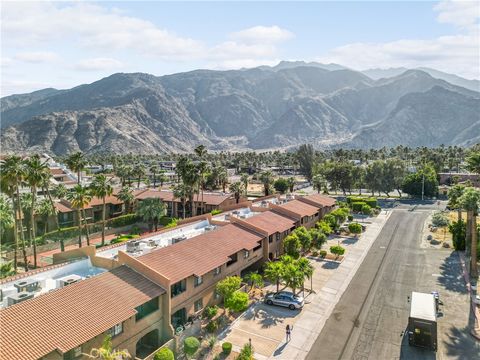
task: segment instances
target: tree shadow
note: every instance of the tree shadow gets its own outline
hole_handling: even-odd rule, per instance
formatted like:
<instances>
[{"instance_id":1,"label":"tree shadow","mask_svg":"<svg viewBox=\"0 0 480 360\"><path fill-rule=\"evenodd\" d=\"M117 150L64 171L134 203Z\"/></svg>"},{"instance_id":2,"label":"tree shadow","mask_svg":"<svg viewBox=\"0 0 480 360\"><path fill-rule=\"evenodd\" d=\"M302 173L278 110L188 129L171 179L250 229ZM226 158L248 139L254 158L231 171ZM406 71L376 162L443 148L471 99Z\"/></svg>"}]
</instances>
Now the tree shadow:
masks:
<instances>
[{"instance_id":1,"label":"tree shadow","mask_svg":"<svg viewBox=\"0 0 480 360\"><path fill-rule=\"evenodd\" d=\"M450 327L446 333L447 341L444 341L445 351L448 359L456 359L460 360L467 359L478 359L480 352L480 346L473 337L470 333L470 327L466 327L462 328Z\"/></svg>"},{"instance_id":2,"label":"tree shadow","mask_svg":"<svg viewBox=\"0 0 480 360\"><path fill-rule=\"evenodd\" d=\"M447 290L454 291L463 294L467 293L465 282L463 277L463 273L458 255L456 252L452 252L444 261L440 266L441 274L437 281Z\"/></svg>"},{"instance_id":3,"label":"tree shadow","mask_svg":"<svg viewBox=\"0 0 480 360\"><path fill-rule=\"evenodd\" d=\"M360 237L349 237L349 238L342 240L342 244L348 245L352 245L358 242L359 238Z\"/></svg>"},{"instance_id":4,"label":"tree shadow","mask_svg":"<svg viewBox=\"0 0 480 360\"><path fill-rule=\"evenodd\" d=\"M326 261L322 266L322 268L327 269L337 269L340 265L340 263L331 261Z\"/></svg>"}]
</instances>

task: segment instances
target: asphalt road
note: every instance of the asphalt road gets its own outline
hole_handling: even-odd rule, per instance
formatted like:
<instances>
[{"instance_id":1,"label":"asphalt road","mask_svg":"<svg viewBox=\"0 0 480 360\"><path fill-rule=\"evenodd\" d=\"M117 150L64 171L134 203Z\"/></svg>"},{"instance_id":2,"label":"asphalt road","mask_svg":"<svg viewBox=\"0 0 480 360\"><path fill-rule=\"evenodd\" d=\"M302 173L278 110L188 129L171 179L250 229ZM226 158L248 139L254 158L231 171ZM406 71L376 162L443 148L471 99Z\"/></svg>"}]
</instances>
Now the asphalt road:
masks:
<instances>
[{"instance_id":1,"label":"asphalt road","mask_svg":"<svg viewBox=\"0 0 480 360\"><path fill-rule=\"evenodd\" d=\"M307 359L335 360L340 359L403 359L407 360L426 359L480 359L480 347L467 332L469 304L462 278L457 254L450 250L425 249L420 247L423 224L430 210L437 208L436 204L403 205L394 210L350 284L338 303L308 355ZM438 290L441 298L445 304L438 322L438 353L409 346L406 337L401 336L407 325L410 305L407 300L412 291L427 292Z\"/></svg>"}]
</instances>

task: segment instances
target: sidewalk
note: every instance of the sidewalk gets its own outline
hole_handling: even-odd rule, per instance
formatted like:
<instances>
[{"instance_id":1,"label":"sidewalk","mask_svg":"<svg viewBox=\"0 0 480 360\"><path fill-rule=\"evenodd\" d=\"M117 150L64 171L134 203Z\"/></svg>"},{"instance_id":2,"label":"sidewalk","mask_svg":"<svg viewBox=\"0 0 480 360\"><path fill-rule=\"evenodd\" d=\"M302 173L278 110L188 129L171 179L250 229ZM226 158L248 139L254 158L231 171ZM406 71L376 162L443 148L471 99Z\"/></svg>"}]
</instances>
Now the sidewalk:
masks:
<instances>
[{"instance_id":1,"label":"sidewalk","mask_svg":"<svg viewBox=\"0 0 480 360\"><path fill-rule=\"evenodd\" d=\"M391 214L383 212L375 218L371 219L366 231L358 239L339 237L329 241L336 245L338 240L346 249L346 256L343 262L325 261L315 257L310 257L311 262L315 269L312 279L314 292L305 296L305 305L302 311L293 311L286 308L270 306L261 303L257 303L239 318L219 337L222 342L227 341L233 344L234 349L240 349L251 338L254 349L256 359L303 359L306 355L315 341L338 301L352 279L386 221ZM285 328L287 324L293 325L292 338L291 342L285 343ZM310 289L310 280L306 280L304 289ZM276 291L276 285L271 285L266 290Z\"/></svg>"},{"instance_id":2,"label":"sidewalk","mask_svg":"<svg viewBox=\"0 0 480 360\"><path fill-rule=\"evenodd\" d=\"M469 293L472 310L472 315L473 313L475 318L471 332L472 336L476 338L476 339L480 341L480 311L479 307L474 301L474 296L472 286L470 282L470 277L467 270L466 262L465 257L465 253L460 251L456 253L458 253L460 260L464 278L468 293ZM478 283L476 293L478 294Z\"/></svg>"}]
</instances>

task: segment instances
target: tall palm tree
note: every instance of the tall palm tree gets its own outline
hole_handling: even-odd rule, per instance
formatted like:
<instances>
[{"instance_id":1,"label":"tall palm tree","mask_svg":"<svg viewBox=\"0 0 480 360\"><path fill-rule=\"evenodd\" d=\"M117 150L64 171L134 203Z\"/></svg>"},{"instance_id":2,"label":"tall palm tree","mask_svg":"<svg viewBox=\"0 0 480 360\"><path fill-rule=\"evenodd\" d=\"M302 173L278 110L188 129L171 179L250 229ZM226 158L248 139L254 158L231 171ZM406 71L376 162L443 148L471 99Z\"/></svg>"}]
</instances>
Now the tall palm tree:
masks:
<instances>
[{"instance_id":1,"label":"tall palm tree","mask_svg":"<svg viewBox=\"0 0 480 360\"><path fill-rule=\"evenodd\" d=\"M154 164L150 166L149 170L153 175L153 188L157 187L156 186L156 175L159 171L159 168L157 164Z\"/></svg>"},{"instance_id":2,"label":"tall palm tree","mask_svg":"<svg viewBox=\"0 0 480 360\"><path fill-rule=\"evenodd\" d=\"M243 184L240 181L230 184L229 191L234 194L236 201L237 205L239 203L240 197L243 192Z\"/></svg>"},{"instance_id":3,"label":"tall palm tree","mask_svg":"<svg viewBox=\"0 0 480 360\"><path fill-rule=\"evenodd\" d=\"M460 197L464 194L465 186L461 184L457 184L455 185L449 189L448 194L448 202L449 208L453 209L457 209L458 215L458 221L462 221L462 208L460 203L459 202Z\"/></svg>"},{"instance_id":4,"label":"tall palm tree","mask_svg":"<svg viewBox=\"0 0 480 360\"><path fill-rule=\"evenodd\" d=\"M28 271L28 262L26 253L24 232L23 223L23 216L21 208L20 193L19 188L23 183L25 176L25 169L23 160L18 156L13 155L5 158L4 163L1 164L0 173L2 177L2 188L9 188L11 191L12 201L15 217L15 226L14 230L15 236L15 248L17 248L18 240L18 233L20 233L20 240L23 254L25 271ZM14 267L16 270L16 251L15 254L15 262Z\"/></svg>"},{"instance_id":5,"label":"tall palm tree","mask_svg":"<svg viewBox=\"0 0 480 360\"><path fill-rule=\"evenodd\" d=\"M67 194L67 199L77 211L78 223L78 232L79 236L78 240L80 249L82 246L82 242L81 238L82 232L82 212L84 212L84 208L88 205L92 197L89 190L78 183L72 190L71 192ZM84 216L85 227L87 226L86 222L85 215ZM87 237L87 245L89 245L89 240Z\"/></svg>"},{"instance_id":6,"label":"tall palm tree","mask_svg":"<svg viewBox=\"0 0 480 360\"><path fill-rule=\"evenodd\" d=\"M476 217L477 217L480 199L480 191L473 188L466 188L463 194L459 199L459 202L463 208L467 211L467 216L469 219L468 224L469 222L470 230L471 261L470 272L472 277L476 279L478 275L477 262L477 242L478 232L476 222ZM469 239L467 237L467 245Z\"/></svg>"},{"instance_id":7,"label":"tall palm tree","mask_svg":"<svg viewBox=\"0 0 480 360\"><path fill-rule=\"evenodd\" d=\"M475 151L477 152L472 152L466 159L467 164L467 168L468 170L477 174L480 174L480 151Z\"/></svg>"},{"instance_id":8,"label":"tall palm tree","mask_svg":"<svg viewBox=\"0 0 480 360\"><path fill-rule=\"evenodd\" d=\"M92 195L102 199L102 236L101 245L104 246L105 244L105 235L106 201L106 197L111 196L113 192L113 188L110 184L110 182L105 175L101 174L95 176L90 186L91 188Z\"/></svg>"},{"instance_id":9,"label":"tall palm tree","mask_svg":"<svg viewBox=\"0 0 480 360\"><path fill-rule=\"evenodd\" d=\"M264 277L268 280L274 283L276 283L277 291L276 289L277 293L279 291L280 281L282 280L284 272L284 266L282 262L277 261L273 262L274 261L270 261L266 263L264 271Z\"/></svg>"},{"instance_id":10,"label":"tall palm tree","mask_svg":"<svg viewBox=\"0 0 480 360\"><path fill-rule=\"evenodd\" d=\"M136 175L137 179L137 188L141 187L140 186L141 179L146 175L146 169L142 162L135 165L135 166L133 169L133 173Z\"/></svg>"},{"instance_id":11,"label":"tall palm tree","mask_svg":"<svg viewBox=\"0 0 480 360\"><path fill-rule=\"evenodd\" d=\"M264 195L266 196L270 195L271 187L271 186L273 182L273 174L271 171L267 170L267 171L262 172L260 176L260 180L262 183L264 187Z\"/></svg>"},{"instance_id":12,"label":"tall palm tree","mask_svg":"<svg viewBox=\"0 0 480 360\"><path fill-rule=\"evenodd\" d=\"M296 183L295 177L292 176L287 178L287 182L290 193L292 193L294 192L294 188Z\"/></svg>"},{"instance_id":13,"label":"tall palm tree","mask_svg":"<svg viewBox=\"0 0 480 360\"><path fill-rule=\"evenodd\" d=\"M198 176L197 187L197 203L198 201L198 195L201 191L201 214L205 213L204 212L204 197L205 181L210 169L209 164L205 161L200 161L197 165L197 172Z\"/></svg>"},{"instance_id":14,"label":"tall palm tree","mask_svg":"<svg viewBox=\"0 0 480 360\"><path fill-rule=\"evenodd\" d=\"M326 182L324 177L320 174L317 174L312 177L312 181L313 189L318 191L316 192L319 193L321 193L320 192L324 186L325 182Z\"/></svg>"},{"instance_id":15,"label":"tall palm tree","mask_svg":"<svg viewBox=\"0 0 480 360\"><path fill-rule=\"evenodd\" d=\"M63 183L56 186L53 190L53 195L49 189L49 180L46 174L44 188L52 208L56 226L59 232L63 231L59 222L57 210L55 204L53 200L53 196L59 200L63 200L67 198L68 190ZM63 237L60 237L60 246L61 252L65 251L65 246Z\"/></svg>"},{"instance_id":16,"label":"tall palm tree","mask_svg":"<svg viewBox=\"0 0 480 360\"><path fill-rule=\"evenodd\" d=\"M81 173L85 168L87 164L87 162L83 153L81 152L77 152L68 156L65 162L68 167L73 171L77 173L77 184L80 184L81 180Z\"/></svg>"},{"instance_id":17,"label":"tall palm tree","mask_svg":"<svg viewBox=\"0 0 480 360\"><path fill-rule=\"evenodd\" d=\"M240 180L242 183L244 187L245 196L247 196L248 190L249 179L249 175L246 173L242 173L244 174L241 174Z\"/></svg>"},{"instance_id":18,"label":"tall palm tree","mask_svg":"<svg viewBox=\"0 0 480 360\"><path fill-rule=\"evenodd\" d=\"M139 203L136 212L137 216L141 217L148 224L151 232L153 225L156 232L157 231L159 222L162 217L165 216L165 205L160 198L146 198Z\"/></svg>"},{"instance_id":19,"label":"tall palm tree","mask_svg":"<svg viewBox=\"0 0 480 360\"><path fill-rule=\"evenodd\" d=\"M45 179L45 175L49 170L46 164L41 162L39 155L34 155L26 161L26 175L25 179L31 190L31 207L30 218L31 236L31 240L33 243L34 267L37 268L36 234L35 212L36 208L37 192L38 188L44 184Z\"/></svg>"},{"instance_id":20,"label":"tall palm tree","mask_svg":"<svg viewBox=\"0 0 480 360\"><path fill-rule=\"evenodd\" d=\"M183 183L178 183L173 189L173 193L174 197L181 200L183 213L183 219L187 218L186 217L186 200L188 196L189 191L188 186Z\"/></svg>"},{"instance_id":21,"label":"tall palm tree","mask_svg":"<svg viewBox=\"0 0 480 360\"><path fill-rule=\"evenodd\" d=\"M304 257L302 257L296 261L297 265L299 269L303 274L305 279L310 279L311 285L311 289L309 290L313 291L313 278L314 268L308 259ZM302 283L302 288L303 294L304 296L304 286Z\"/></svg>"},{"instance_id":22,"label":"tall palm tree","mask_svg":"<svg viewBox=\"0 0 480 360\"><path fill-rule=\"evenodd\" d=\"M134 196L131 188L127 186L123 186L119 192L115 195L118 199L124 203L124 212L128 214L131 210L131 206L130 206L134 199Z\"/></svg>"},{"instance_id":23,"label":"tall palm tree","mask_svg":"<svg viewBox=\"0 0 480 360\"><path fill-rule=\"evenodd\" d=\"M48 221L49 217L54 216L56 216L56 211L55 207L52 207L49 199L44 199L39 202L38 207L38 214L41 215L43 223L44 223L44 229L43 233L45 234L49 231L48 225Z\"/></svg>"},{"instance_id":24,"label":"tall palm tree","mask_svg":"<svg viewBox=\"0 0 480 360\"><path fill-rule=\"evenodd\" d=\"M15 202L15 190L13 186L7 180L2 174L3 167L0 167L0 180L1 200L0 204L2 204L0 210L0 225L2 228L2 233L4 233L4 229L13 228L14 236L14 258L13 265L15 272L17 269L17 262L18 242L17 240L18 236L17 227L14 208ZM10 198L10 202L5 198L4 198L3 194ZM11 218L8 214L10 209L11 211ZM11 226L9 225L11 220Z\"/></svg>"}]
</instances>

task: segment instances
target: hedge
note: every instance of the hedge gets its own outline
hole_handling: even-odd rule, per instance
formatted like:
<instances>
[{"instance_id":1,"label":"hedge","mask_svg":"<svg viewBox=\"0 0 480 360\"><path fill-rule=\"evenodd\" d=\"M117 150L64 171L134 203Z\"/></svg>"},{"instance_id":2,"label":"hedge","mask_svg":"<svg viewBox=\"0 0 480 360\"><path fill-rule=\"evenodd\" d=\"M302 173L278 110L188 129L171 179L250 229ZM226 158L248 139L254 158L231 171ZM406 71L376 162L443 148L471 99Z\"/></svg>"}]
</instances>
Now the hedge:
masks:
<instances>
[{"instance_id":1,"label":"hedge","mask_svg":"<svg viewBox=\"0 0 480 360\"><path fill-rule=\"evenodd\" d=\"M168 348L163 348L161 349L155 353L154 358L154 360L174 360L174 353Z\"/></svg>"},{"instance_id":2,"label":"hedge","mask_svg":"<svg viewBox=\"0 0 480 360\"><path fill-rule=\"evenodd\" d=\"M222 350L224 354L224 355L228 356L231 353L232 349L232 343L228 342L224 342L222 345Z\"/></svg>"},{"instance_id":3,"label":"hedge","mask_svg":"<svg viewBox=\"0 0 480 360\"><path fill-rule=\"evenodd\" d=\"M114 228L121 227L133 224L137 222L138 218L136 214L125 214L127 215L122 215L108 220L108 225Z\"/></svg>"},{"instance_id":4,"label":"hedge","mask_svg":"<svg viewBox=\"0 0 480 360\"><path fill-rule=\"evenodd\" d=\"M352 202L351 205L353 211L356 212L360 212L362 211L362 207L367 204L363 201L360 201L356 202Z\"/></svg>"},{"instance_id":5,"label":"hedge","mask_svg":"<svg viewBox=\"0 0 480 360\"><path fill-rule=\"evenodd\" d=\"M376 208L378 205L377 198L371 197L369 198L368 198L364 200L366 204L370 206L372 208Z\"/></svg>"}]
</instances>

